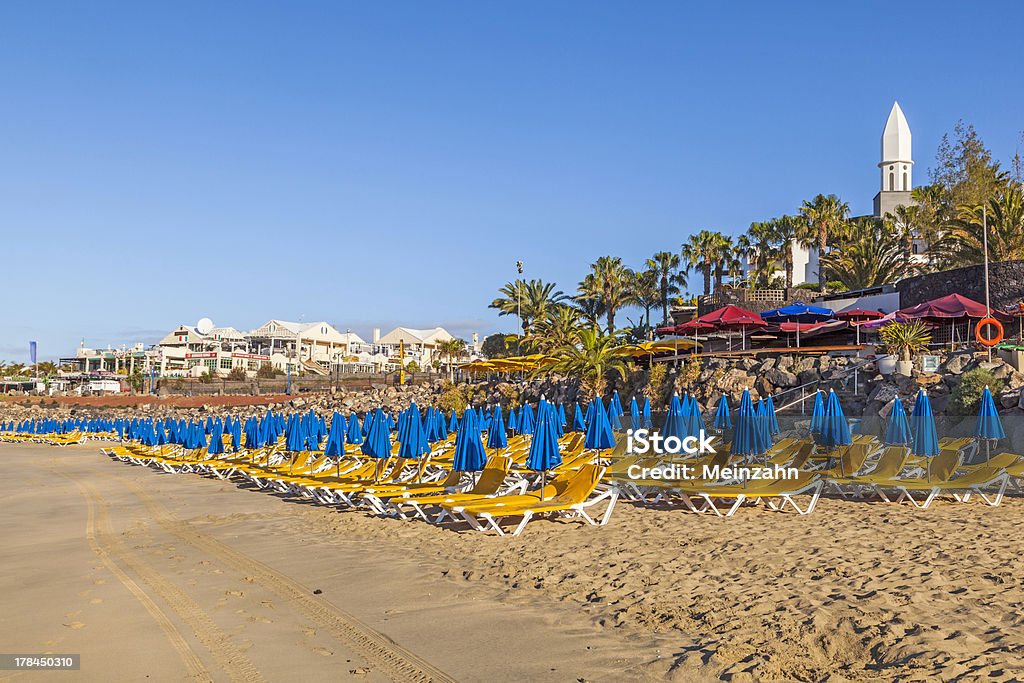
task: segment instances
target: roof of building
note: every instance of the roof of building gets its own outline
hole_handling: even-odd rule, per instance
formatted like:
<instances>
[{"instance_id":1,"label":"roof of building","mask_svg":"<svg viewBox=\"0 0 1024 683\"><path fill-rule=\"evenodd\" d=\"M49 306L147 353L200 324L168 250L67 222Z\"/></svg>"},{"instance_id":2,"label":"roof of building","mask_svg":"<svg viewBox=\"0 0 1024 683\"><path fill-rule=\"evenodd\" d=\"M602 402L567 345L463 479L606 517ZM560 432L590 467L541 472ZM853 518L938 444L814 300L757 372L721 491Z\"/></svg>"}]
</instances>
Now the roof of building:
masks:
<instances>
[{"instance_id":1,"label":"roof of building","mask_svg":"<svg viewBox=\"0 0 1024 683\"><path fill-rule=\"evenodd\" d=\"M441 327L437 327L428 329L419 329L404 327L396 327L380 338L380 343L387 344L393 344L401 341L417 343L430 343L447 340L454 337L448 331Z\"/></svg>"},{"instance_id":2,"label":"roof of building","mask_svg":"<svg viewBox=\"0 0 1024 683\"><path fill-rule=\"evenodd\" d=\"M881 140L881 162L897 161L912 162L912 138L909 125L898 103L894 102L883 132Z\"/></svg>"}]
</instances>

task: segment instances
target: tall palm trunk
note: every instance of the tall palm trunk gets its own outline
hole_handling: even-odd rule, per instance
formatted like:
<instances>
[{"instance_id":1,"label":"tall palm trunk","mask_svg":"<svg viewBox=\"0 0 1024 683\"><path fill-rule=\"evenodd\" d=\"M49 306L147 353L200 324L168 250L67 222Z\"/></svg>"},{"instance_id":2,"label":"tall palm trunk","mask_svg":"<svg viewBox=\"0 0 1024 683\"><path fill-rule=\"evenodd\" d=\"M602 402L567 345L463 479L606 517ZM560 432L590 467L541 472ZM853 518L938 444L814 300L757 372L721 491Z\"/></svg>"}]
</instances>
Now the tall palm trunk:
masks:
<instances>
[{"instance_id":1,"label":"tall palm trunk","mask_svg":"<svg viewBox=\"0 0 1024 683\"><path fill-rule=\"evenodd\" d=\"M661 279L661 300L663 312L663 326L668 324L668 285L669 285L667 273L663 273Z\"/></svg>"},{"instance_id":2,"label":"tall palm trunk","mask_svg":"<svg viewBox=\"0 0 1024 683\"><path fill-rule=\"evenodd\" d=\"M827 227L822 223L818 229L817 243L818 255L818 272L819 288L822 294L826 292L827 279L825 269L822 263L822 257L824 256L827 245Z\"/></svg>"},{"instance_id":3,"label":"tall palm trunk","mask_svg":"<svg viewBox=\"0 0 1024 683\"><path fill-rule=\"evenodd\" d=\"M794 269L793 248L792 243L783 245L784 251L785 284L787 289L793 288L793 273Z\"/></svg>"},{"instance_id":4,"label":"tall palm trunk","mask_svg":"<svg viewBox=\"0 0 1024 683\"><path fill-rule=\"evenodd\" d=\"M703 268L704 284L704 295L707 296L711 293L711 268L710 263Z\"/></svg>"}]
</instances>

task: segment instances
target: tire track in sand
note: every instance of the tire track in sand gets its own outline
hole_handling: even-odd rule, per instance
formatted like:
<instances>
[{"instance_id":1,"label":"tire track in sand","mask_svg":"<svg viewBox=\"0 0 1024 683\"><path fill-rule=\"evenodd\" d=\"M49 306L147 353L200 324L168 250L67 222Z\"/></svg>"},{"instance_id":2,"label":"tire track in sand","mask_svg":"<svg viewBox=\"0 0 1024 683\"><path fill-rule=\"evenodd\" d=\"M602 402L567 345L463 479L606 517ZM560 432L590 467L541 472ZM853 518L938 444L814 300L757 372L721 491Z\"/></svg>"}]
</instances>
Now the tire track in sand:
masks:
<instances>
[{"instance_id":1,"label":"tire track in sand","mask_svg":"<svg viewBox=\"0 0 1024 683\"><path fill-rule=\"evenodd\" d=\"M221 560L243 574L257 577L260 585L276 593L289 603L302 610L309 618L318 623L337 640L379 667L382 673L399 683L455 683L454 679L412 652L395 643L392 639L330 603L313 597L311 590L288 576L216 540L197 531L187 522L175 519L166 509L135 482L114 474L116 479L128 488L145 506L156 523L170 533L199 549Z\"/></svg>"},{"instance_id":2,"label":"tire track in sand","mask_svg":"<svg viewBox=\"0 0 1024 683\"><path fill-rule=\"evenodd\" d=\"M166 637L172 647L180 656L191 678L198 681L213 681L201 661L175 626L160 607L149 596L121 567L114 558L116 551L106 541L105 535L99 532L96 525L96 504L93 499L77 481L70 477L61 473L73 483L79 490L87 504L86 539L90 547L104 565L138 601L152 617Z\"/></svg>"},{"instance_id":3,"label":"tire track in sand","mask_svg":"<svg viewBox=\"0 0 1024 683\"><path fill-rule=\"evenodd\" d=\"M91 513L95 506L95 539L107 556L116 556L119 561L130 569L177 614L182 621L189 626L231 680L237 683L262 683L263 677L247 657L238 650L228 635L223 632L193 599L141 559L124 547L113 531L109 521L108 504L92 486L64 473L60 473L75 484L86 498ZM176 648L183 644L190 654L190 672L197 662L202 671L201 680L213 680L178 631L162 612L163 620L173 628L179 642L172 641ZM122 571L117 578L126 577L138 590L138 585Z\"/></svg>"}]
</instances>

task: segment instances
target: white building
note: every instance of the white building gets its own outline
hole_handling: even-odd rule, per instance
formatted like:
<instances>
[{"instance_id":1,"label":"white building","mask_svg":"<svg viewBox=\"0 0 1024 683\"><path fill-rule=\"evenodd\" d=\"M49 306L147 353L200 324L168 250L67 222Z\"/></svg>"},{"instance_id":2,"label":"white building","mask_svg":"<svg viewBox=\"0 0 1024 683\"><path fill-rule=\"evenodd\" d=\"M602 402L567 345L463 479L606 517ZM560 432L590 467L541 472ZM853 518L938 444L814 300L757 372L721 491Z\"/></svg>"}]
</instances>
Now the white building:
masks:
<instances>
[{"instance_id":1,"label":"white building","mask_svg":"<svg viewBox=\"0 0 1024 683\"><path fill-rule=\"evenodd\" d=\"M421 368L425 368L431 364L433 360L439 359L438 348L440 343L455 338L448 331L440 327L428 329L419 329L403 327L397 327L375 341L375 351L393 359L397 359L403 346L406 363L415 360Z\"/></svg>"},{"instance_id":2,"label":"white building","mask_svg":"<svg viewBox=\"0 0 1024 683\"><path fill-rule=\"evenodd\" d=\"M909 125L898 103L894 102L881 137L881 159L878 165L880 172L880 190L874 199L874 216L881 217L894 211L896 207L915 204L911 198L913 161L912 154L912 137Z\"/></svg>"}]
</instances>

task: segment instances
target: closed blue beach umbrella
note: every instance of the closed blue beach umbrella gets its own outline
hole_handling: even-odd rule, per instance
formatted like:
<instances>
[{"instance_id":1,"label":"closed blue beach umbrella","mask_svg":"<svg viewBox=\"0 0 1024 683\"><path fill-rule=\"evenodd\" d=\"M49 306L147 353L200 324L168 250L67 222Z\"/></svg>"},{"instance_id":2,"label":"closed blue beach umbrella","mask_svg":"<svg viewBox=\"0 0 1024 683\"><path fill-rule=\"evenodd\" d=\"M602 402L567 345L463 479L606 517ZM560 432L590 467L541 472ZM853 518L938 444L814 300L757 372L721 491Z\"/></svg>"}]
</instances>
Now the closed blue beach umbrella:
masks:
<instances>
[{"instance_id":1,"label":"closed blue beach umbrella","mask_svg":"<svg viewBox=\"0 0 1024 683\"><path fill-rule=\"evenodd\" d=\"M819 435L824 427L825 415L825 407L822 393L819 389L816 393L811 417L809 430L812 435Z\"/></svg>"},{"instance_id":2,"label":"closed blue beach umbrella","mask_svg":"<svg viewBox=\"0 0 1024 683\"><path fill-rule=\"evenodd\" d=\"M911 418L911 426L913 434L912 445L912 452L916 455L930 457L938 455L939 449L936 424L930 401L925 390L921 389L917 396Z\"/></svg>"},{"instance_id":3,"label":"closed blue beach umbrella","mask_svg":"<svg viewBox=\"0 0 1024 683\"><path fill-rule=\"evenodd\" d=\"M488 448L497 449L507 448L508 444L506 430L501 407L500 404L494 407L490 427L488 431Z\"/></svg>"},{"instance_id":4,"label":"closed blue beach umbrella","mask_svg":"<svg viewBox=\"0 0 1024 683\"><path fill-rule=\"evenodd\" d=\"M634 430L640 429L641 419L640 410L635 397L632 397L630 405L630 427Z\"/></svg>"},{"instance_id":5,"label":"closed blue beach umbrella","mask_svg":"<svg viewBox=\"0 0 1024 683\"><path fill-rule=\"evenodd\" d=\"M999 440L1006 437L993 397L987 385L983 392L975 427L974 434L976 438L988 440Z\"/></svg>"},{"instance_id":6,"label":"closed blue beach umbrella","mask_svg":"<svg viewBox=\"0 0 1024 683\"><path fill-rule=\"evenodd\" d=\"M769 431L771 435L777 435L781 432L779 423L777 417L775 405L771 395L769 395L765 400L765 404L768 420Z\"/></svg>"},{"instance_id":7,"label":"closed blue beach umbrella","mask_svg":"<svg viewBox=\"0 0 1024 683\"><path fill-rule=\"evenodd\" d=\"M586 424L583 413L578 402L575 407L573 422L571 431L578 432L586 432Z\"/></svg>"},{"instance_id":8,"label":"closed blue beach umbrella","mask_svg":"<svg viewBox=\"0 0 1024 683\"><path fill-rule=\"evenodd\" d=\"M723 393L719 401L714 420L713 425L715 429L722 430L731 428L732 424L727 396Z\"/></svg>"},{"instance_id":9,"label":"closed blue beach umbrella","mask_svg":"<svg viewBox=\"0 0 1024 683\"><path fill-rule=\"evenodd\" d=\"M910 426L907 417L906 412L900 399L896 396L888 419L888 423L884 441L887 445L900 446L905 446L912 443L912 438Z\"/></svg>"},{"instance_id":10,"label":"closed blue beach umbrella","mask_svg":"<svg viewBox=\"0 0 1024 683\"><path fill-rule=\"evenodd\" d=\"M554 422L555 418L552 411L539 411L537 422L534 432L529 454L526 463L527 469L542 472L542 497L544 485L546 487L546 475L547 471L560 465L562 460L558 444Z\"/></svg>"},{"instance_id":11,"label":"closed blue beach umbrella","mask_svg":"<svg viewBox=\"0 0 1024 683\"><path fill-rule=\"evenodd\" d=\"M602 450L614 448L615 442L611 423L599 398L595 398L595 404L594 417L586 430L584 448L598 450Z\"/></svg>"},{"instance_id":12,"label":"closed blue beach umbrella","mask_svg":"<svg viewBox=\"0 0 1024 683\"><path fill-rule=\"evenodd\" d=\"M467 410L464 414L462 424L456 435L455 451L453 458L453 470L461 472L479 472L484 468L486 461L486 455L481 439L481 433L476 422L475 412Z\"/></svg>"},{"instance_id":13,"label":"closed blue beach umbrella","mask_svg":"<svg viewBox=\"0 0 1024 683\"><path fill-rule=\"evenodd\" d=\"M642 426L649 429L653 427L652 413L650 401L649 397L645 397L641 415Z\"/></svg>"}]
</instances>

